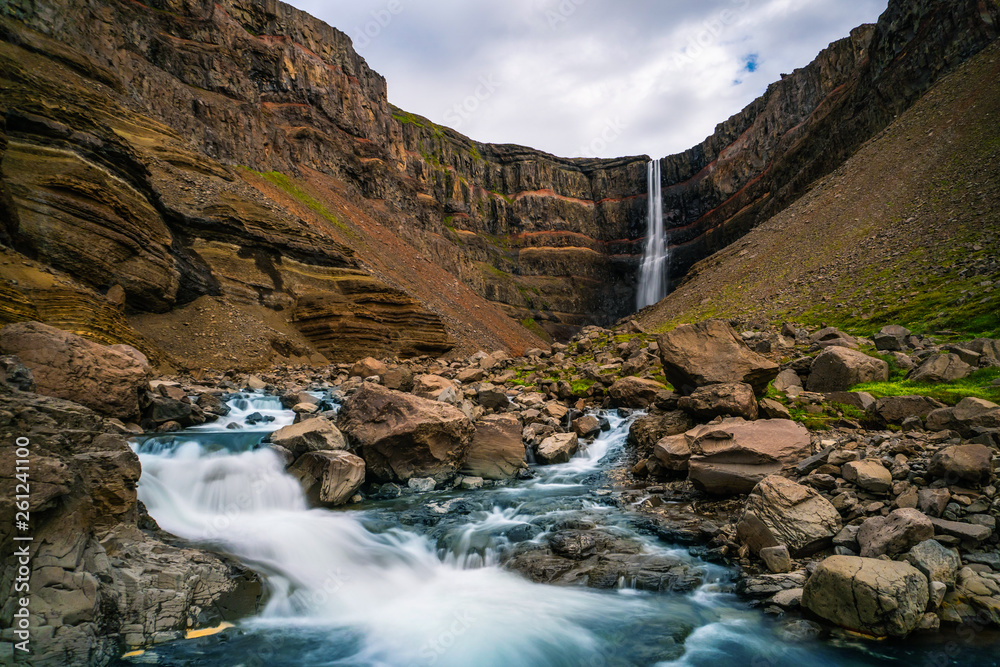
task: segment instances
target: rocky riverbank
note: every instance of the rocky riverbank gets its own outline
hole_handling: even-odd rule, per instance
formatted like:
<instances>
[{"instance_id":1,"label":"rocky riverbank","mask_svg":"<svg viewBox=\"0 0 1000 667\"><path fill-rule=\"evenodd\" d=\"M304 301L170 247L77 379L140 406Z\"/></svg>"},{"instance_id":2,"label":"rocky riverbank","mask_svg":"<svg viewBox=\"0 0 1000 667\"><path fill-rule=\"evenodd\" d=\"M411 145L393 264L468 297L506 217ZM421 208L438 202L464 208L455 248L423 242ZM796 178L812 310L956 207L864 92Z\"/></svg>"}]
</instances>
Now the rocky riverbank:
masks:
<instances>
[{"instance_id":1,"label":"rocky riverbank","mask_svg":"<svg viewBox=\"0 0 1000 667\"><path fill-rule=\"evenodd\" d=\"M563 464L610 426L597 409L641 414L630 427L627 464L615 473L609 499L646 517L637 519L668 542L687 544L704 559L740 566L739 592L772 613L807 619L795 627L810 635L831 627L883 638L950 627L982 628L1000 625L1000 568L996 522L1000 512L994 460L1000 447L1000 406L969 396L950 405L925 395L876 397L852 388L864 382L886 382L908 367L911 380L944 383L987 379L1000 364L1000 341L941 342L891 326L869 341L832 329L809 331L788 324L780 331L737 331L727 322L711 321L652 337L631 322L614 331L590 327L567 344L531 350L523 358L483 352L464 359L371 359L321 367L279 367L265 373L208 372L156 379L141 354L126 346L106 347L37 323L12 325L2 329L4 437L26 436L35 441L32 498L35 535L41 544L33 560L33 589L46 606L32 608L46 651L36 655L36 664L103 663L127 650L179 637L186 631L255 612L262 592L256 576L224 558L185 546L159 531L134 495L140 465L124 438L145 433L163 435L224 417L237 394L272 394L297 415L295 423L275 431L264 444L279 454L314 506L334 507L443 489L472 490L532 477L533 465ZM639 544L590 521L559 524L541 544L526 535L500 556L507 566L538 582L612 588L624 578L648 590L688 592L702 579L681 559L643 554Z\"/></svg>"}]
</instances>

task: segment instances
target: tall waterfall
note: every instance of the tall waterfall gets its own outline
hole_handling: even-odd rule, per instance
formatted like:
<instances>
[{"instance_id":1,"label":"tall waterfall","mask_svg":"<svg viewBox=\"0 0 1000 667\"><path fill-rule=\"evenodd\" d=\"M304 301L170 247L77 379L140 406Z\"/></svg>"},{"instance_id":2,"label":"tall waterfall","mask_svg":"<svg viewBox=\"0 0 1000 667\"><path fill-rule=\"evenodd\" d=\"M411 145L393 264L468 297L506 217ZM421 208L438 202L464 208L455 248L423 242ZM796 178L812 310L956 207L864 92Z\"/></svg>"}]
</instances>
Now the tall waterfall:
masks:
<instances>
[{"instance_id":1,"label":"tall waterfall","mask_svg":"<svg viewBox=\"0 0 1000 667\"><path fill-rule=\"evenodd\" d=\"M652 160L648 166L648 193L649 198L647 236L647 241L641 266L636 308L641 309L658 302L666 296L668 287L669 249L663 223L661 172L659 160Z\"/></svg>"}]
</instances>

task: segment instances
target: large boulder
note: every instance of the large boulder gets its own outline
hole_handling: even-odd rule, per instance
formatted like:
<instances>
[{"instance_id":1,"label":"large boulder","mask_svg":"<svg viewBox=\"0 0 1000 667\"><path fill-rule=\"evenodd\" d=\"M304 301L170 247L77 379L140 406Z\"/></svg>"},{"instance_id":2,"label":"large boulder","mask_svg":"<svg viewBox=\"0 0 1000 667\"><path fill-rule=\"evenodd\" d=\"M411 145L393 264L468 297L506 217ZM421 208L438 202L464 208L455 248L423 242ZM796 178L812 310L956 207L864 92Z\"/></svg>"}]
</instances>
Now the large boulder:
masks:
<instances>
[{"instance_id":1,"label":"large boulder","mask_svg":"<svg viewBox=\"0 0 1000 667\"><path fill-rule=\"evenodd\" d=\"M823 561L807 581L803 592L802 605L813 613L840 626L866 635L904 637L917 627L927 608L929 597L929 585L925 575L908 563L846 556L833 556Z\"/></svg>"},{"instance_id":2,"label":"large boulder","mask_svg":"<svg viewBox=\"0 0 1000 667\"><path fill-rule=\"evenodd\" d=\"M911 332L906 328L896 325L888 325L875 335L873 339L877 350L882 351L901 351L907 348Z\"/></svg>"},{"instance_id":3,"label":"large boulder","mask_svg":"<svg viewBox=\"0 0 1000 667\"><path fill-rule=\"evenodd\" d=\"M926 423L927 429L932 431L955 430L961 433L965 437L973 437L977 428L1000 428L1000 406L987 400L972 397L968 397L960 401L954 408L945 408L933 411L927 416Z\"/></svg>"},{"instance_id":4,"label":"large boulder","mask_svg":"<svg viewBox=\"0 0 1000 667\"><path fill-rule=\"evenodd\" d=\"M933 411L947 407L946 405L932 398L923 396L892 396L878 399L875 404L874 411L884 422L891 424L898 424L910 417L926 418Z\"/></svg>"},{"instance_id":5,"label":"large boulder","mask_svg":"<svg viewBox=\"0 0 1000 667\"><path fill-rule=\"evenodd\" d=\"M462 473L466 475L492 480L510 479L524 466L525 448L522 439L522 421L512 414L486 416L475 424L476 429Z\"/></svg>"},{"instance_id":6,"label":"large boulder","mask_svg":"<svg viewBox=\"0 0 1000 667\"><path fill-rule=\"evenodd\" d=\"M993 475L993 450L989 447L979 444L950 446L936 453L931 459L928 471L932 477L942 479L950 485L954 485L963 483L977 485L989 483Z\"/></svg>"},{"instance_id":7,"label":"large boulder","mask_svg":"<svg viewBox=\"0 0 1000 667\"><path fill-rule=\"evenodd\" d=\"M889 368L887 362L867 355L862 352L842 347L831 347L819 354L812 363L807 387L811 392L828 393L846 391L856 385L871 382L884 382L888 380Z\"/></svg>"},{"instance_id":8,"label":"large boulder","mask_svg":"<svg viewBox=\"0 0 1000 667\"><path fill-rule=\"evenodd\" d=\"M290 473L299 480L310 503L315 506L335 506L344 504L354 495L363 483L365 478L365 462L360 458L346 451L313 451L302 455L289 469Z\"/></svg>"},{"instance_id":9,"label":"large boulder","mask_svg":"<svg viewBox=\"0 0 1000 667\"><path fill-rule=\"evenodd\" d=\"M840 515L831 503L814 490L779 476L767 476L755 487L748 498L743 515L737 527L740 538L756 553L771 547L785 545L793 557L808 556L829 546L842 527Z\"/></svg>"},{"instance_id":10,"label":"large boulder","mask_svg":"<svg viewBox=\"0 0 1000 667\"><path fill-rule=\"evenodd\" d=\"M696 425L691 417L684 411L677 410L663 413L655 412L640 417L633 422L630 428L627 443L629 447L634 448L639 458L648 458L652 453L654 445L664 437L682 434L692 429Z\"/></svg>"},{"instance_id":11,"label":"large boulder","mask_svg":"<svg viewBox=\"0 0 1000 667\"><path fill-rule=\"evenodd\" d=\"M718 416L740 417L752 421L757 419L759 406L752 387L743 383L727 383L704 386L697 389L689 396L682 397L678 403L678 407L706 420L710 420Z\"/></svg>"},{"instance_id":12,"label":"large boulder","mask_svg":"<svg viewBox=\"0 0 1000 667\"><path fill-rule=\"evenodd\" d=\"M957 551L945 547L935 539L928 539L913 547L904 559L922 572L931 582L941 582L952 588L956 582L958 572L961 568L962 561Z\"/></svg>"},{"instance_id":13,"label":"large boulder","mask_svg":"<svg viewBox=\"0 0 1000 667\"><path fill-rule=\"evenodd\" d=\"M146 388L151 368L132 355L101 345L69 332L36 322L28 322L8 325L0 330L0 352L17 356L24 365L32 371L36 393L69 400L90 408L101 414L128 421L137 419L140 413L139 396Z\"/></svg>"},{"instance_id":14,"label":"large boulder","mask_svg":"<svg viewBox=\"0 0 1000 667\"><path fill-rule=\"evenodd\" d=\"M608 394L616 406L620 407L644 409L654 404L660 395L669 393L669 389L664 385L653 380L630 377L625 377L615 382L608 390Z\"/></svg>"},{"instance_id":15,"label":"large boulder","mask_svg":"<svg viewBox=\"0 0 1000 667\"><path fill-rule=\"evenodd\" d=\"M457 385L452 381L440 376L434 375L421 375L414 378L413 394L419 397L442 402L454 404L460 399L460 392Z\"/></svg>"},{"instance_id":16,"label":"large boulder","mask_svg":"<svg viewBox=\"0 0 1000 667\"><path fill-rule=\"evenodd\" d=\"M579 447L578 436L574 433L563 433L550 436L539 444L536 451L536 457L539 463L545 465L559 464L568 462L577 451Z\"/></svg>"},{"instance_id":17,"label":"large boulder","mask_svg":"<svg viewBox=\"0 0 1000 667\"><path fill-rule=\"evenodd\" d=\"M348 447L343 435L332 422L324 418L319 417L305 420L298 423L284 427L272 433L269 438L270 442L289 450L295 459L309 452L321 451L346 450Z\"/></svg>"},{"instance_id":18,"label":"large boulder","mask_svg":"<svg viewBox=\"0 0 1000 667\"><path fill-rule=\"evenodd\" d=\"M406 482L413 477L432 478L438 483L453 478L464 463L475 429L471 421L459 410L451 405L390 390L372 383L367 383L346 401L341 411L340 428L350 439L354 447L359 448L371 474L375 479L385 482Z\"/></svg>"},{"instance_id":19,"label":"large boulder","mask_svg":"<svg viewBox=\"0 0 1000 667\"><path fill-rule=\"evenodd\" d=\"M348 374L352 377L359 377L366 378L376 376L380 378L384 377L388 369L384 363L371 357L367 357L354 363Z\"/></svg>"},{"instance_id":20,"label":"large boulder","mask_svg":"<svg viewBox=\"0 0 1000 667\"><path fill-rule=\"evenodd\" d=\"M811 442L808 430L800 424L787 420L763 420L750 422L735 418L716 425L701 426L685 434L689 441L692 454L688 464L689 478L699 489L712 494L725 495L748 493L763 479L811 455Z\"/></svg>"},{"instance_id":21,"label":"large boulder","mask_svg":"<svg viewBox=\"0 0 1000 667\"><path fill-rule=\"evenodd\" d=\"M957 354L943 354L930 357L922 364L908 375L908 379L915 382L936 383L947 383L967 377L973 372L973 368L962 360Z\"/></svg>"},{"instance_id":22,"label":"large boulder","mask_svg":"<svg viewBox=\"0 0 1000 667\"><path fill-rule=\"evenodd\" d=\"M720 320L711 320L691 325L682 326L658 337L658 348L666 378L680 393L689 394L697 388L711 384L744 383L752 387L756 395L761 396L766 392L768 384L776 377L780 369L778 365L750 350L729 324Z\"/></svg>"},{"instance_id":23,"label":"large boulder","mask_svg":"<svg viewBox=\"0 0 1000 667\"><path fill-rule=\"evenodd\" d=\"M681 473L688 471L689 461L692 453L689 439L683 434L664 437L653 446L653 455L663 466L668 472Z\"/></svg>"},{"instance_id":24,"label":"large boulder","mask_svg":"<svg viewBox=\"0 0 1000 667\"><path fill-rule=\"evenodd\" d=\"M908 551L913 547L933 537L935 531L930 519L919 510L907 508L894 510L887 517L877 516L866 520L858 529L857 540L861 550L860 555L867 558L874 558L884 555L894 557Z\"/></svg>"}]
</instances>

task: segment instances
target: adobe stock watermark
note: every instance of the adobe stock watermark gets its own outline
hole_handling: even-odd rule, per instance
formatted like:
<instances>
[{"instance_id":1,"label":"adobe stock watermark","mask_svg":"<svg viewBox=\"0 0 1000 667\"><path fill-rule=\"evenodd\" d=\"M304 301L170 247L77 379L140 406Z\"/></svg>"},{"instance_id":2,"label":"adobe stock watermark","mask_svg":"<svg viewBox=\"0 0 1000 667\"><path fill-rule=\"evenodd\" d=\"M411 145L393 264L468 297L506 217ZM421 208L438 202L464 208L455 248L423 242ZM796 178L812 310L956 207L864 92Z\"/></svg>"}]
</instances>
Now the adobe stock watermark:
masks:
<instances>
[{"instance_id":1,"label":"adobe stock watermark","mask_svg":"<svg viewBox=\"0 0 1000 667\"><path fill-rule=\"evenodd\" d=\"M480 76L472 93L446 110L443 116L446 125L457 131L464 124L482 110L488 101L504 84L492 74Z\"/></svg>"},{"instance_id":2,"label":"adobe stock watermark","mask_svg":"<svg viewBox=\"0 0 1000 667\"><path fill-rule=\"evenodd\" d=\"M388 0L384 7L371 12L371 19L353 30L353 36L354 48L359 51L366 48L384 32L398 15L402 14L405 9L403 0Z\"/></svg>"},{"instance_id":3,"label":"adobe stock watermark","mask_svg":"<svg viewBox=\"0 0 1000 667\"><path fill-rule=\"evenodd\" d=\"M14 639L13 643L15 654L30 653L31 633L31 623L30 619L32 555L30 549L30 543L34 540L31 531L30 503L31 443L28 437L17 437L14 443L14 466L13 475L15 483L13 503L15 510L13 521L13 545L10 562L16 569L11 594L14 605L13 617L11 623Z\"/></svg>"},{"instance_id":4,"label":"adobe stock watermark","mask_svg":"<svg viewBox=\"0 0 1000 667\"><path fill-rule=\"evenodd\" d=\"M580 147L576 154L581 157L600 157L616 140L620 138L629 125L619 117L606 120L602 129L590 142Z\"/></svg>"},{"instance_id":5,"label":"adobe stock watermark","mask_svg":"<svg viewBox=\"0 0 1000 667\"><path fill-rule=\"evenodd\" d=\"M671 64L672 69L679 70L694 63L705 54L707 49L718 42L727 29L737 24L742 20L744 12L750 7L752 0L731 0L733 7L723 9L710 18L706 20L697 28L687 33L684 47L679 53L675 54Z\"/></svg>"},{"instance_id":6,"label":"adobe stock watermark","mask_svg":"<svg viewBox=\"0 0 1000 667\"><path fill-rule=\"evenodd\" d=\"M543 3L550 6L545 7L544 15L550 30L555 31L564 25L588 0L558 0L558 3Z\"/></svg>"},{"instance_id":7,"label":"adobe stock watermark","mask_svg":"<svg viewBox=\"0 0 1000 667\"><path fill-rule=\"evenodd\" d=\"M437 636L428 640L421 648L420 653L421 660L420 664L427 665L436 665L448 651L453 648L461 636L468 632L477 620L467 609L456 611L446 629Z\"/></svg>"}]
</instances>

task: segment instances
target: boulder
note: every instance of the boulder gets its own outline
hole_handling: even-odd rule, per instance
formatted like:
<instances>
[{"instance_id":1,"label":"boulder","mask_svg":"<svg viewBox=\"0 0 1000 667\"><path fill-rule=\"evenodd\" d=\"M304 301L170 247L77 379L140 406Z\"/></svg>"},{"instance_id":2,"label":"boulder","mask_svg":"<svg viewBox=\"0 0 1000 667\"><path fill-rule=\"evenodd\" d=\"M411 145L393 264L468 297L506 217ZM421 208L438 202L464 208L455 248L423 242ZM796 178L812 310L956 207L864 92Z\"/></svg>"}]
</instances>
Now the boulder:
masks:
<instances>
[{"instance_id":1,"label":"boulder","mask_svg":"<svg viewBox=\"0 0 1000 667\"><path fill-rule=\"evenodd\" d=\"M141 401L143 405L141 424L147 430L154 430L161 425L170 422L176 422L183 427L188 427L201 424L206 422L205 414L198 406L193 404L185 397L181 400L164 396L148 395Z\"/></svg>"},{"instance_id":2,"label":"boulder","mask_svg":"<svg viewBox=\"0 0 1000 667\"><path fill-rule=\"evenodd\" d=\"M572 429L580 438L586 438L595 436L601 432L601 422L595 415L585 415L572 422Z\"/></svg>"},{"instance_id":3,"label":"boulder","mask_svg":"<svg viewBox=\"0 0 1000 667\"><path fill-rule=\"evenodd\" d=\"M643 409L653 405L659 395L669 393L669 389L662 384L653 380L630 377L624 377L613 384L608 390L608 394L611 398L615 406L620 407Z\"/></svg>"},{"instance_id":4,"label":"boulder","mask_svg":"<svg viewBox=\"0 0 1000 667\"><path fill-rule=\"evenodd\" d=\"M346 503L354 495L364 482L365 476L365 462L360 458L346 451L311 451L300 456L288 471L300 481L310 503L314 506L336 506Z\"/></svg>"},{"instance_id":5,"label":"boulder","mask_svg":"<svg viewBox=\"0 0 1000 667\"><path fill-rule=\"evenodd\" d=\"M807 581L803 592L802 605L816 615L840 626L866 635L904 637L915 629L923 617L929 601L929 587L927 579L921 572L908 563L847 556L833 556L823 561Z\"/></svg>"},{"instance_id":6,"label":"boulder","mask_svg":"<svg viewBox=\"0 0 1000 667\"><path fill-rule=\"evenodd\" d=\"M458 386L453 382L440 376L434 375L419 375L414 380L414 385L412 393L419 397L436 401L453 404L457 402L459 398L459 393Z\"/></svg>"},{"instance_id":7,"label":"boulder","mask_svg":"<svg viewBox=\"0 0 1000 667\"><path fill-rule=\"evenodd\" d=\"M504 390L491 384L487 384L481 386L477 393L476 399L483 408L490 409L497 411L502 411L508 408L510 404L510 400Z\"/></svg>"},{"instance_id":8,"label":"boulder","mask_svg":"<svg viewBox=\"0 0 1000 667\"><path fill-rule=\"evenodd\" d=\"M338 428L330 421L321 417L302 421L282 428L272 433L269 437L269 441L290 451L296 459L309 452L343 450L348 448L346 440Z\"/></svg>"},{"instance_id":9,"label":"boulder","mask_svg":"<svg viewBox=\"0 0 1000 667\"><path fill-rule=\"evenodd\" d=\"M993 478L993 450L989 447L979 444L950 446L938 452L932 457L927 471L932 477L942 479L950 485L965 483L979 485L988 483Z\"/></svg>"},{"instance_id":10,"label":"boulder","mask_svg":"<svg viewBox=\"0 0 1000 667\"><path fill-rule=\"evenodd\" d=\"M757 399L751 386L743 383L727 383L699 387L689 396L681 397L677 406L707 421L719 416L741 417L750 421L756 420L758 416L758 406Z\"/></svg>"},{"instance_id":11,"label":"boulder","mask_svg":"<svg viewBox=\"0 0 1000 667\"><path fill-rule=\"evenodd\" d=\"M475 431L472 422L457 408L443 403L393 391L372 383L367 383L344 403L340 417L340 429L348 436L355 447L359 448L371 474L378 481L406 482L413 477L432 477L439 483L453 478L464 462Z\"/></svg>"},{"instance_id":12,"label":"boulder","mask_svg":"<svg viewBox=\"0 0 1000 667\"><path fill-rule=\"evenodd\" d=\"M764 398L759 400L759 416L768 419L791 419L791 414L788 408L779 402L768 398Z\"/></svg>"},{"instance_id":13,"label":"boulder","mask_svg":"<svg viewBox=\"0 0 1000 667\"><path fill-rule=\"evenodd\" d=\"M957 550L946 548L934 539L928 539L913 547L906 556L905 560L922 572L930 582L940 582L952 588L955 584L958 572L963 564Z\"/></svg>"},{"instance_id":14,"label":"boulder","mask_svg":"<svg viewBox=\"0 0 1000 667\"><path fill-rule=\"evenodd\" d=\"M664 437L682 434L692 429L695 425L689 414L683 411L678 410L663 413L654 412L638 418L631 425L626 445L634 449L639 458L647 458L652 455L654 445Z\"/></svg>"},{"instance_id":15,"label":"boulder","mask_svg":"<svg viewBox=\"0 0 1000 667\"><path fill-rule=\"evenodd\" d=\"M664 437L653 446L653 455L669 472L687 472L689 461L691 455L691 448L688 438L683 434Z\"/></svg>"},{"instance_id":16,"label":"boulder","mask_svg":"<svg viewBox=\"0 0 1000 667\"><path fill-rule=\"evenodd\" d=\"M522 439L522 424L520 419L513 415L505 414L484 417L475 424L476 431L469 449L468 456L462 468L463 474L491 480L509 479L515 476L518 470L524 467L525 449Z\"/></svg>"},{"instance_id":17,"label":"boulder","mask_svg":"<svg viewBox=\"0 0 1000 667\"><path fill-rule=\"evenodd\" d=\"M376 376L380 378L384 377L387 371L387 366L382 362L371 357L367 357L354 363L349 372L349 377L359 377L366 378Z\"/></svg>"},{"instance_id":18,"label":"boulder","mask_svg":"<svg viewBox=\"0 0 1000 667\"><path fill-rule=\"evenodd\" d=\"M795 387L802 390L803 386L801 379L797 373L791 369L784 369L775 378L773 386L779 392L785 393L790 388Z\"/></svg>"},{"instance_id":19,"label":"boulder","mask_svg":"<svg viewBox=\"0 0 1000 667\"><path fill-rule=\"evenodd\" d=\"M809 336L809 341L813 344L821 348L837 347L854 348L858 347L857 339L833 327L826 327Z\"/></svg>"},{"instance_id":20,"label":"boulder","mask_svg":"<svg viewBox=\"0 0 1000 667\"><path fill-rule=\"evenodd\" d=\"M874 342L877 350L882 351L901 351L907 348L911 332L906 328L896 325L888 325L874 336Z\"/></svg>"},{"instance_id":21,"label":"boulder","mask_svg":"<svg viewBox=\"0 0 1000 667\"><path fill-rule=\"evenodd\" d=\"M862 557L873 558L884 555L894 557L908 551L913 547L934 536L934 527L927 516L915 509L904 508L895 510L886 517L878 516L866 520L858 530L857 539Z\"/></svg>"},{"instance_id":22,"label":"boulder","mask_svg":"<svg viewBox=\"0 0 1000 667\"><path fill-rule=\"evenodd\" d=\"M964 345L965 348L979 354L981 359L986 359L992 366L1000 366L1000 340L980 338L969 342Z\"/></svg>"},{"instance_id":23,"label":"boulder","mask_svg":"<svg viewBox=\"0 0 1000 667\"><path fill-rule=\"evenodd\" d=\"M861 352L842 347L831 347L819 354L812 363L807 384L809 391L824 393L846 391L856 385L871 382L887 382L889 372L888 363L881 359L871 357Z\"/></svg>"},{"instance_id":24,"label":"boulder","mask_svg":"<svg viewBox=\"0 0 1000 667\"><path fill-rule=\"evenodd\" d=\"M775 379L780 369L778 365L750 350L729 324L720 320L711 320L696 324L682 326L658 337L658 348L667 381L683 394L689 394L696 388L712 384L741 383L750 385L757 396L763 396L770 382Z\"/></svg>"},{"instance_id":25,"label":"boulder","mask_svg":"<svg viewBox=\"0 0 1000 667\"><path fill-rule=\"evenodd\" d=\"M579 445L578 436L574 433L554 434L542 441L538 446L536 452L536 458L540 464L547 465L567 463L578 450Z\"/></svg>"},{"instance_id":26,"label":"boulder","mask_svg":"<svg viewBox=\"0 0 1000 667\"><path fill-rule=\"evenodd\" d=\"M934 383L943 383L950 382L968 377L974 369L955 354L944 354L930 357L922 364L908 375L907 379L915 382Z\"/></svg>"},{"instance_id":27,"label":"boulder","mask_svg":"<svg viewBox=\"0 0 1000 667\"><path fill-rule=\"evenodd\" d=\"M828 547L842 528L841 517L831 503L814 490L779 476L765 477L753 490L747 500L743 516L737 526L737 532L741 540L757 553L764 549L779 545L785 545L793 557L808 556ZM756 521L747 517L754 514Z\"/></svg>"},{"instance_id":28,"label":"boulder","mask_svg":"<svg viewBox=\"0 0 1000 667\"><path fill-rule=\"evenodd\" d=\"M408 392L413 389L414 375L411 369L404 366L395 366L387 369L382 376L382 384L388 388L394 390Z\"/></svg>"},{"instance_id":29,"label":"boulder","mask_svg":"<svg viewBox=\"0 0 1000 667\"><path fill-rule=\"evenodd\" d=\"M712 494L725 495L748 493L764 478L811 455L811 442L808 430L798 423L786 420L762 420L751 423L736 418L717 425L704 425L686 433L692 453L689 463L689 479L700 489Z\"/></svg>"},{"instance_id":30,"label":"boulder","mask_svg":"<svg viewBox=\"0 0 1000 667\"><path fill-rule=\"evenodd\" d=\"M967 397L958 403L955 407L936 410L927 415L926 426L928 430L933 431L956 430L965 437L974 437L977 428L1000 428L1000 406L987 400L971 397Z\"/></svg>"},{"instance_id":31,"label":"boulder","mask_svg":"<svg viewBox=\"0 0 1000 667\"><path fill-rule=\"evenodd\" d=\"M932 398L923 396L892 396L878 399L875 404L875 412L884 422L892 424L900 424L909 417L918 417L924 420L932 411L948 407L946 405Z\"/></svg>"},{"instance_id":32,"label":"boulder","mask_svg":"<svg viewBox=\"0 0 1000 667\"><path fill-rule=\"evenodd\" d=\"M99 413L126 421L138 419L140 410L139 399L149 380L150 368L129 354L101 345L69 332L36 322L9 324L0 330L0 353L16 356L31 372L37 394L66 399L88 407Z\"/></svg>"},{"instance_id":33,"label":"boulder","mask_svg":"<svg viewBox=\"0 0 1000 667\"><path fill-rule=\"evenodd\" d=\"M934 527L936 535L953 537L965 543L975 545L984 541L990 538L993 532L991 528L982 525L957 521L952 521L936 518L930 519Z\"/></svg>"},{"instance_id":34,"label":"boulder","mask_svg":"<svg viewBox=\"0 0 1000 667\"><path fill-rule=\"evenodd\" d=\"M861 488L876 494L887 494L893 485L892 473L878 461L873 459L860 461L854 461L845 463L842 469L842 475L844 479L855 484Z\"/></svg>"}]
</instances>

